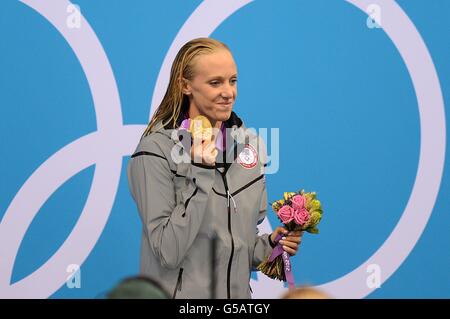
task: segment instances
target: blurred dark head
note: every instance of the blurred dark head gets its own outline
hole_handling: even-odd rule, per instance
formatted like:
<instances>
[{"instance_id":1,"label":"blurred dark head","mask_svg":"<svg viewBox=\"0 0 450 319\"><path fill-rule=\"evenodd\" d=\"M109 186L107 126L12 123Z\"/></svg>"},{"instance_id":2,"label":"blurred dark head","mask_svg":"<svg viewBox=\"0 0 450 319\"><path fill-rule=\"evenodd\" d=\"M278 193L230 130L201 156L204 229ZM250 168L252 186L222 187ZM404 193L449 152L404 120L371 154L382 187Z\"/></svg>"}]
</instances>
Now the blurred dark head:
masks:
<instances>
[{"instance_id":1,"label":"blurred dark head","mask_svg":"<svg viewBox=\"0 0 450 319\"><path fill-rule=\"evenodd\" d=\"M147 277L141 276L137 276L124 279L109 292L106 297L108 299L168 299L171 297L169 295L159 283L152 279Z\"/></svg>"},{"instance_id":2,"label":"blurred dark head","mask_svg":"<svg viewBox=\"0 0 450 319\"><path fill-rule=\"evenodd\" d=\"M314 287L310 286L305 286L301 287L298 287L292 290L290 290L280 297L283 299L332 299L332 297L323 291Z\"/></svg>"}]
</instances>

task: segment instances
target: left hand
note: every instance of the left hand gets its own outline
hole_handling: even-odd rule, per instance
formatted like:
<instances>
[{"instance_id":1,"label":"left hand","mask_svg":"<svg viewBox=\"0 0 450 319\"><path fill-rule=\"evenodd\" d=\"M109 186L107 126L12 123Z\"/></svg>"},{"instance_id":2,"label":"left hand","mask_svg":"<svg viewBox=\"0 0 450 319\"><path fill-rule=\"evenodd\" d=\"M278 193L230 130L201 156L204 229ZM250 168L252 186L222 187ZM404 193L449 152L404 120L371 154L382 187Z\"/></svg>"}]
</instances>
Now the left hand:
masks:
<instances>
[{"instance_id":1,"label":"left hand","mask_svg":"<svg viewBox=\"0 0 450 319\"><path fill-rule=\"evenodd\" d=\"M294 256L297 252L302 239L303 233L305 232L301 231L293 231L286 233L286 229L282 227L277 227L273 233L271 235L271 239L273 243L275 239L279 232L283 237L279 242L282 246L284 251L288 252L291 256Z\"/></svg>"}]
</instances>

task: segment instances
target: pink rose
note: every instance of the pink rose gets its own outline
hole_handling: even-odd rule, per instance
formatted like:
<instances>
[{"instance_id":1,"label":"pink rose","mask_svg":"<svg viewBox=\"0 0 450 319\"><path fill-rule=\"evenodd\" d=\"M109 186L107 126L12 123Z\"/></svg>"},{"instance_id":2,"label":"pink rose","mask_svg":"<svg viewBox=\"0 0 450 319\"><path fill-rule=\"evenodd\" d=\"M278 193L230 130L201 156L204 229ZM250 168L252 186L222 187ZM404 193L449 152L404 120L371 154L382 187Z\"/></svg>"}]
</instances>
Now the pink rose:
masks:
<instances>
[{"instance_id":1,"label":"pink rose","mask_svg":"<svg viewBox=\"0 0 450 319\"><path fill-rule=\"evenodd\" d=\"M293 208L288 205L284 205L277 211L278 216L284 224L286 224L293 220L294 216L294 212Z\"/></svg>"},{"instance_id":2,"label":"pink rose","mask_svg":"<svg viewBox=\"0 0 450 319\"><path fill-rule=\"evenodd\" d=\"M304 208L305 208L305 200L304 196L300 195L296 195L291 199L292 203L292 207L296 210L300 210Z\"/></svg>"},{"instance_id":3,"label":"pink rose","mask_svg":"<svg viewBox=\"0 0 450 319\"><path fill-rule=\"evenodd\" d=\"M309 212L304 208L299 210L294 210L294 219L296 223L303 226L309 219L310 217Z\"/></svg>"}]
</instances>

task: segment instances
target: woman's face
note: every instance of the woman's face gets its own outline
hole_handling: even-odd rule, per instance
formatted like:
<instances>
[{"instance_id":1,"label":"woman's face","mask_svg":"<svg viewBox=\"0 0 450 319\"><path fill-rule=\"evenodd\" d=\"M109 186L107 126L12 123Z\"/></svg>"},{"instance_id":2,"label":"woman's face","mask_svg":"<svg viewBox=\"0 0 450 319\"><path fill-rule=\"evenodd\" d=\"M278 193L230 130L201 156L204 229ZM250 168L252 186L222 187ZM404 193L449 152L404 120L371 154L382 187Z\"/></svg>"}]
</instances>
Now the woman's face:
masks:
<instances>
[{"instance_id":1,"label":"woman's face","mask_svg":"<svg viewBox=\"0 0 450 319\"><path fill-rule=\"evenodd\" d=\"M232 110L237 94L237 69L233 58L230 52L224 49L208 54L203 54L197 57L194 63L194 77L190 80L184 80L183 93L189 96L190 103L189 116L192 118L198 115L205 115L215 127L216 123L228 120L231 114Z\"/></svg>"}]
</instances>

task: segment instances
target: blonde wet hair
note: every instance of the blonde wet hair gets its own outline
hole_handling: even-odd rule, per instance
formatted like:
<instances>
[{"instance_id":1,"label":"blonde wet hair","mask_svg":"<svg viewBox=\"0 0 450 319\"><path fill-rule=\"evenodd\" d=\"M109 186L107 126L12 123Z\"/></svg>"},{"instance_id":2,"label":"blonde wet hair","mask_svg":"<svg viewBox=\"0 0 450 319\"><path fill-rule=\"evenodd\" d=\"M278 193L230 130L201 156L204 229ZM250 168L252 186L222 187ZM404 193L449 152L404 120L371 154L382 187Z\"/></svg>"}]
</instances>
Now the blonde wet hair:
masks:
<instances>
[{"instance_id":1,"label":"blonde wet hair","mask_svg":"<svg viewBox=\"0 0 450 319\"><path fill-rule=\"evenodd\" d=\"M172 65L168 87L162 101L154 113L147 127L142 136L143 137L147 136L153 129L156 123L162 122L164 126L168 125L171 128L176 128L177 124L177 120L182 111L187 111L189 104L189 97L182 92L182 78L192 80L194 76L195 57L205 54L210 54L219 50L224 49L230 51L229 47L225 44L217 40L210 38L196 38L183 45L177 54Z\"/></svg>"}]
</instances>

